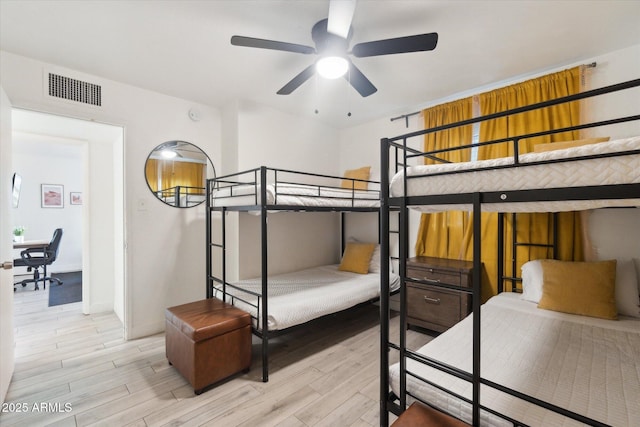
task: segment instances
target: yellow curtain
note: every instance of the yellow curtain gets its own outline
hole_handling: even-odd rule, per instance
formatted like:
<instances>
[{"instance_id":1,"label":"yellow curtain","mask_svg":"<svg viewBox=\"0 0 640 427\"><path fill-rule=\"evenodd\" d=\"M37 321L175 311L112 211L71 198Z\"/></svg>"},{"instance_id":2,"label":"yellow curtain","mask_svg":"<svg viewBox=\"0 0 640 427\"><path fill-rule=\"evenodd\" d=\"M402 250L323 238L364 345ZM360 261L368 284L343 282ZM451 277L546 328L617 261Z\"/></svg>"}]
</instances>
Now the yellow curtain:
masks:
<instances>
[{"instance_id":1,"label":"yellow curtain","mask_svg":"<svg viewBox=\"0 0 640 427\"><path fill-rule=\"evenodd\" d=\"M463 245L463 239L469 225L467 212L455 211L438 213L422 214L415 249L416 255L430 256L450 258L464 258L468 251ZM472 118L473 98L467 98L434 107L423 111L424 123L426 129ZM472 126L470 125L429 134L425 135L424 150L428 151L472 144ZM452 162L470 161L470 149L441 153L436 156ZM434 159L425 158L423 163L428 164L438 163Z\"/></svg>"},{"instance_id":2,"label":"yellow curtain","mask_svg":"<svg viewBox=\"0 0 640 427\"><path fill-rule=\"evenodd\" d=\"M572 69L548 75L479 95L481 116L574 94L580 92L580 66ZM579 124L580 108L578 101L503 118L482 122L480 126L480 142ZM486 274L483 281L483 301L497 293L497 213L483 213L482 222L482 257ZM583 260L580 218L577 212L563 212L559 214L558 226L559 234L558 238L559 252L556 257L565 260ZM552 242L551 214L545 213L517 214L517 241L546 244ZM519 153L523 154L532 151L534 145L557 141L579 139L578 132L567 132L520 141ZM521 246L517 252L517 272L523 263L531 259L552 257L553 253L547 248ZM478 159L488 159L513 155L513 144L505 144L478 147ZM512 257L510 244L505 246L505 258L510 261ZM507 239L511 238L511 215L507 219ZM466 234L467 245L471 245L471 231ZM507 270L507 276L514 273Z\"/></svg>"},{"instance_id":3,"label":"yellow curtain","mask_svg":"<svg viewBox=\"0 0 640 427\"><path fill-rule=\"evenodd\" d=\"M147 179L153 191L163 190L173 188L179 186L204 188L205 182L206 165L200 163L169 160L164 160L148 159L146 167L146 173ZM195 190L191 189L189 194L197 194ZM158 181L160 181L160 188L158 188Z\"/></svg>"},{"instance_id":4,"label":"yellow curtain","mask_svg":"<svg viewBox=\"0 0 640 427\"><path fill-rule=\"evenodd\" d=\"M158 161L155 159L148 159L146 163L145 171L145 175L148 183L152 191L155 192L158 190Z\"/></svg>"}]
</instances>

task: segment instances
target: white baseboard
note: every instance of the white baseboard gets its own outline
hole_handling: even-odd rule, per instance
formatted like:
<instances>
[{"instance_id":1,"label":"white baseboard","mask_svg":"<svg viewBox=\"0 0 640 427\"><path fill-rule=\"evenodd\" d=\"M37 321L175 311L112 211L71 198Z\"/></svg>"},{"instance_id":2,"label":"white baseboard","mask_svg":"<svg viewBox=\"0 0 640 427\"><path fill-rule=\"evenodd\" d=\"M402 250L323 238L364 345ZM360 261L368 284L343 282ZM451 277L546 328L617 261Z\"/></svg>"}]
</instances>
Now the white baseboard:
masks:
<instances>
[{"instance_id":1,"label":"white baseboard","mask_svg":"<svg viewBox=\"0 0 640 427\"><path fill-rule=\"evenodd\" d=\"M106 304L103 304L100 303L96 304L91 304L89 308L89 313L87 314L95 314L100 313L111 312L113 311L113 307Z\"/></svg>"},{"instance_id":2,"label":"white baseboard","mask_svg":"<svg viewBox=\"0 0 640 427\"><path fill-rule=\"evenodd\" d=\"M165 328L165 324L163 320L162 322L156 322L133 326L128 330L128 340L146 337L164 332Z\"/></svg>"}]
</instances>

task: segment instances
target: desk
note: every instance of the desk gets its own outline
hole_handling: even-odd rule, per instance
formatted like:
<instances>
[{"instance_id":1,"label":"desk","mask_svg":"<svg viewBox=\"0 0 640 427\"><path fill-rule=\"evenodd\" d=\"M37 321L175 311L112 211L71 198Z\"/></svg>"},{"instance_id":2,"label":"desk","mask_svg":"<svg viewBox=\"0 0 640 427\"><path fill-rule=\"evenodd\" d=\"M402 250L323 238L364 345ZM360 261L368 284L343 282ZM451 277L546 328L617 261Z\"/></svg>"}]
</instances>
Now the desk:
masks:
<instances>
[{"instance_id":1,"label":"desk","mask_svg":"<svg viewBox=\"0 0 640 427\"><path fill-rule=\"evenodd\" d=\"M41 240L26 240L28 241L18 242L13 242L13 248L16 249L37 248L42 248L46 247L50 242L49 241Z\"/></svg>"}]
</instances>

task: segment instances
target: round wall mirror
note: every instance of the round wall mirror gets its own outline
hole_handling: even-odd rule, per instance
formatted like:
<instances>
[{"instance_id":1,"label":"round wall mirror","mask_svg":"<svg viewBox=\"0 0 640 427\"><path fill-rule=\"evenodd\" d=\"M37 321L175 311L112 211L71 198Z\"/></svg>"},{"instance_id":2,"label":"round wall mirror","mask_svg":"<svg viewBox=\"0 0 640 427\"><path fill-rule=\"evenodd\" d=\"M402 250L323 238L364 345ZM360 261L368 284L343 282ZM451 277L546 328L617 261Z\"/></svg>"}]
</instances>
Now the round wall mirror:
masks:
<instances>
[{"instance_id":1,"label":"round wall mirror","mask_svg":"<svg viewBox=\"0 0 640 427\"><path fill-rule=\"evenodd\" d=\"M215 170L209 157L199 148L189 142L174 140L158 145L148 156L145 166L145 175L147 184L152 193L165 204L175 207L185 208L196 206L205 201L206 193L206 180L215 177Z\"/></svg>"}]
</instances>

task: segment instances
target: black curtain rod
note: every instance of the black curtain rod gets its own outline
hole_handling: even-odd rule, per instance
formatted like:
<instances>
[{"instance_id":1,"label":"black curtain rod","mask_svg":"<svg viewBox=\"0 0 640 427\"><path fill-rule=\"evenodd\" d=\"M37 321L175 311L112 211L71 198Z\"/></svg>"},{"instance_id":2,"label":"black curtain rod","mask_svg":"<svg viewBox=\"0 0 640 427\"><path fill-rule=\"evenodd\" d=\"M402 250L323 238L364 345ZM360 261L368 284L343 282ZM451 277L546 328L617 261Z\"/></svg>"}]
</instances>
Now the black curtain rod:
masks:
<instances>
[{"instance_id":1,"label":"black curtain rod","mask_svg":"<svg viewBox=\"0 0 640 427\"><path fill-rule=\"evenodd\" d=\"M408 118L412 116L417 115L421 113L421 111L418 111L410 113L401 115L396 117L393 117L389 120L392 122L399 119L405 119L405 123L407 128L408 128ZM597 62L591 62L593 63L583 64L584 67L589 68L594 68L597 66Z\"/></svg>"},{"instance_id":2,"label":"black curtain rod","mask_svg":"<svg viewBox=\"0 0 640 427\"><path fill-rule=\"evenodd\" d=\"M417 115L421 113L421 111L417 111L415 112L406 114L391 118L390 121L392 122L396 120L404 118L405 120L406 127L408 128L408 118L412 116Z\"/></svg>"}]
</instances>

